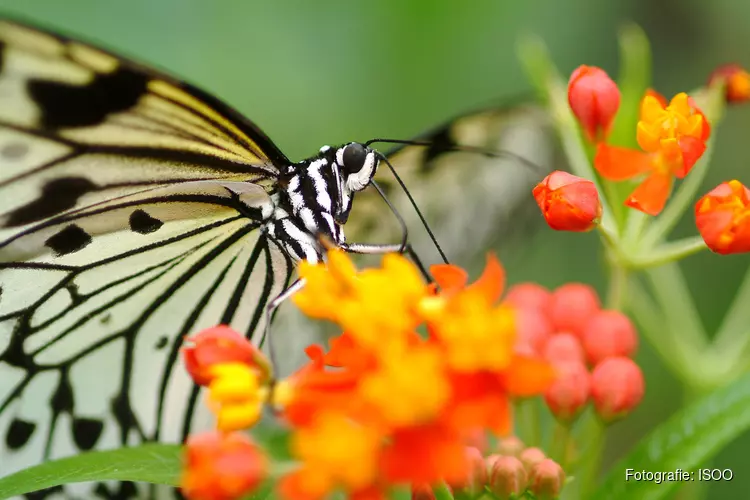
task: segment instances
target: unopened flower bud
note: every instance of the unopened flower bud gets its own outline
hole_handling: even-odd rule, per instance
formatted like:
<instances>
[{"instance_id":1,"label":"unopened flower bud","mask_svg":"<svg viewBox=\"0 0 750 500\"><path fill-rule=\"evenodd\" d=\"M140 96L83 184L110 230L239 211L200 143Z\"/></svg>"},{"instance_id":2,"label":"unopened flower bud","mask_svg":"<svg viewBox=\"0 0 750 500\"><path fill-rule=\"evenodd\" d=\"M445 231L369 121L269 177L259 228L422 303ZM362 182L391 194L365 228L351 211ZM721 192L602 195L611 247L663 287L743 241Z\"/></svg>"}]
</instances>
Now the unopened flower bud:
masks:
<instances>
[{"instance_id":1,"label":"unopened flower bud","mask_svg":"<svg viewBox=\"0 0 750 500\"><path fill-rule=\"evenodd\" d=\"M600 309L601 305L597 293L591 286L580 283L568 283L556 289L553 293L551 302L550 315L553 325L556 331L572 333L581 338L586 325L592 316Z\"/></svg>"},{"instance_id":2,"label":"unopened flower bud","mask_svg":"<svg viewBox=\"0 0 750 500\"><path fill-rule=\"evenodd\" d=\"M586 326L583 335L583 346L588 360L593 366L607 358L620 356L629 357L635 353L638 343L638 337L634 326L629 318L620 311L610 310L601 310L593 315Z\"/></svg>"},{"instance_id":3,"label":"unopened flower bud","mask_svg":"<svg viewBox=\"0 0 750 500\"><path fill-rule=\"evenodd\" d=\"M615 357L606 359L597 365L592 372L592 384L591 388L593 401L597 412L606 423L622 418L631 412L640 402L643 396L645 384L642 371L634 361L625 357Z\"/></svg>"},{"instance_id":4,"label":"unopened flower bud","mask_svg":"<svg viewBox=\"0 0 750 500\"><path fill-rule=\"evenodd\" d=\"M524 449L519 456L519 459L523 464L527 473L530 472L533 466L545 459L546 459L546 455L540 448L534 447Z\"/></svg>"},{"instance_id":5,"label":"unopened flower bud","mask_svg":"<svg viewBox=\"0 0 750 500\"><path fill-rule=\"evenodd\" d=\"M565 482L565 474L561 466L551 459L545 459L534 466L531 471L529 479L529 491L534 494L537 500L553 500L558 498Z\"/></svg>"},{"instance_id":6,"label":"unopened flower bud","mask_svg":"<svg viewBox=\"0 0 750 500\"><path fill-rule=\"evenodd\" d=\"M535 308L514 306L516 314L515 313L517 336L516 343L529 346L534 354L539 355L543 352L543 348L550 337L553 331L551 323L541 311Z\"/></svg>"},{"instance_id":7,"label":"unopened flower bud","mask_svg":"<svg viewBox=\"0 0 750 500\"><path fill-rule=\"evenodd\" d=\"M596 187L592 181L561 171L554 171L546 177L533 189L532 193L547 223L552 229L561 231L584 232L590 231L599 223L602 213L602 207Z\"/></svg>"},{"instance_id":8,"label":"unopened flower bud","mask_svg":"<svg viewBox=\"0 0 750 500\"><path fill-rule=\"evenodd\" d=\"M709 81L709 86L719 79L724 79L726 87L725 96L727 102L732 103L741 103L750 100L750 74L740 66L736 64L727 64L719 67L710 74Z\"/></svg>"},{"instance_id":9,"label":"unopened flower bud","mask_svg":"<svg viewBox=\"0 0 750 500\"><path fill-rule=\"evenodd\" d=\"M514 285L509 289L505 301L520 308L529 308L538 310L546 313L549 307L551 299L551 292L546 288L536 283L530 282L525 282Z\"/></svg>"},{"instance_id":10,"label":"unopened flower bud","mask_svg":"<svg viewBox=\"0 0 750 500\"><path fill-rule=\"evenodd\" d=\"M185 466L181 483L182 493L189 499L230 499L243 497L256 489L266 479L268 472L267 459L250 438L241 433L231 433L212 432L193 436L188 439L185 446Z\"/></svg>"},{"instance_id":11,"label":"unopened flower bud","mask_svg":"<svg viewBox=\"0 0 750 500\"><path fill-rule=\"evenodd\" d=\"M568 84L568 101L571 109L581 125L589 141L596 141L605 139L620 105L620 92L615 82L601 68L590 66L580 65L572 74Z\"/></svg>"},{"instance_id":12,"label":"unopened flower bud","mask_svg":"<svg viewBox=\"0 0 750 500\"><path fill-rule=\"evenodd\" d=\"M422 483L412 484L411 495L411 500L436 500L436 497L432 488L429 484Z\"/></svg>"},{"instance_id":13,"label":"unopened flower bud","mask_svg":"<svg viewBox=\"0 0 750 500\"><path fill-rule=\"evenodd\" d=\"M500 440L497 447L497 452L499 455L510 456L518 457L522 451L526 448L525 444L521 440L521 439L515 436L509 436Z\"/></svg>"},{"instance_id":14,"label":"unopened flower bud","mask_svg":"<svg viewBox=\"0 0 750 500\"><path fill-rule=\"evenodd\" d=\"M499 500L508 500L519 495L526 489L528 477L525 467L518 458L510 456L499 456L493 462L490 472L490 476L489 487L494 496Z\"/></svg>"},{"instance_id":15,"label":"unopened flower bud","mask_svg":"<svg viewBox=\"0 0 750 500\"><path fill-rule=\"evenodd\" d=\"M554 335L547 341L543 353L543 358L552 363L556 364L568 362L581 363L585 363L586 360L583 347L578 337L570 333L563 332Z\"/></svg>"},{"instance_id":16,"label":"unopened flower bud","mask_svg":"<svg viewBox=\"0 0 750 500\"><path fill-rule=\"evenodd\" d=\"M459 484L453 484L457 489L472 497L479 495L484 491L484 487L488 481L488 474L485 459L479 449L472 447L465 447L465 456L468 463L468 477Z\"/></svg>"},{"instance_id":17,"label":"unopened flower bud","mask_svg":"<svg viewBox=\"0 0 750 500\"><path fill-rule=\"evenodd\" d=\"M544 395L545 401L553 414L560 422L570 422L575 419L588 402L591 385L589 372L584 364L579 362L569 362L555 365L558 372L558 376L555 381L547 390Z\"/></svg>"}]
</instances>

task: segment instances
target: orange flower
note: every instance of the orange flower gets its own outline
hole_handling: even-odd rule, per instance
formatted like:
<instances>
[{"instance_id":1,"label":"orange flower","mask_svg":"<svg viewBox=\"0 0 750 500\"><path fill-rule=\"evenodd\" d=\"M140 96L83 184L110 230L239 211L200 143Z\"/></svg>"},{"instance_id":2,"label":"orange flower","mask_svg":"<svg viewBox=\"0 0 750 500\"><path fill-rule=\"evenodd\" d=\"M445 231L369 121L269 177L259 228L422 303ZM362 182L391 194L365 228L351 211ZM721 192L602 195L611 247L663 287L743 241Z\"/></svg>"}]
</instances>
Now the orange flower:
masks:
<instances>
[{"instance_id":1,"label":"orange flower","mask_svg":"<svg viewBox=\"0 0 750 500\"><path fill-rule=\"evenodd\" d=\"M413 330L420 321L415 314L414 308L419 299L429 293L416 267L406 257L396 254L384 255L382 268L357 272L348 256L342 250L330 250L328 254L328 265L300 263L300 276L306 280L305 288L291 299L308 315L337 322L342 328L360 341L374 347L385 346L391 341L402 336L404 332Z\"/></svg>"},{"instance_id":2,"label":"orange flower","mask_svg":"<svg viewBox=\"0 0 750 500\"><path fill-rule=\"evenodd\" d=\"M750 100L750 74L740 66L736 64L727 64L719 67L710 74L708 84L711 85L720 80L724 80L726 87L725 97L727 102L732 103L741 103Z\"/></svg>"},{"instance_id":3,"label":"orange flower","mask_svg":"<svg viewBox=\"0 0 750 500\"><path fill-rule=\"evenodd\" d=\"M602 213L602 208L596 188L593 182L562 171L555 171L544 178L533 190L533 195L547 223L552 229L579 232L585 232L594 228L599 221Z\"/></svg>"},{"instance_id":4,"label":"orange flower","mask_svg":"<svg viewBox=\"0 0 750 500\"><path fill-rule=\"evenodd\" d=\"M317 499L322 498L335 488L341 487L350 492L368 489L377 480L380 442L381 435L372 428L336 412L319 413L310 426L299 429L292 435L291 449L294 456L301 460L302 466L282 480L281 491L287 498L302 499Z\"/></svg>"},{"instance_id":5,"label":"orange flower","mask_svg":"<svg viewBox=\"0 0 750 500\"><path fill-rule=\"evenodd\" d=\"M263 384L257 371L241 363L224 363L215 365L212 369L213 378L209 386L208 405L218 417L217 428L222 431L233 431L252 427L260 419L262 410L268 396L268 387Z\"/></svg>"},{"instance_id":6,"label":"orange flower","mask_svg":"<svg viewBox=\"0 0 750 500\"><path fill-rule=\"evenodd\" d=\"M572 111L579 121L588 139L593 142L604 139L608 132L619 107L620 101L620 92L615 82L600 68L591 66L581 65L572 73L568 85L568 100Z\"/></svg>"},{"instance_id":7,"label":"orange flower","mask_svg":"<svg viewBox=\"0 0 750 500\"><path fill-rule=\"evenodd\" d=\"M702 197L695 206L696 225L701 236L708 247L713 251L720 254L742 253L750 251L750 190L735 179L721 184Z\"/></svg>"},{"instance_id":8,"label":"orange flower","mask_svg":"<svg viewBox=\"0 0 750 500\"><path fill-rule=\"evenodd\" d=\"M637 140L643 151L602 144L598 145L593 165L601 175L609 180L620 181L643 175L647 176L627 199L625 205L651 215L656 215L662 210L671 191L673 178L683 179L702 155L706 148L705 142L710 134L710 128L705 117L692 100L684 93L677 94L668 105L652 91L645 95L641 103L640 120L637 126Z\"/></svg>"},{"instance_id":9,"label":"orange flower","mask_svg":"<svg viewBox=\"0 0 750 500\"><path fill-rule=\"evenodd\" d=\"M182 493L190 500L234 500L254 491L267 477L267 461L260 449L247 436L236 433L228 433L212 432L189 437L185 447L185 465L181 482Z\"/></svg>"}]
</instances>

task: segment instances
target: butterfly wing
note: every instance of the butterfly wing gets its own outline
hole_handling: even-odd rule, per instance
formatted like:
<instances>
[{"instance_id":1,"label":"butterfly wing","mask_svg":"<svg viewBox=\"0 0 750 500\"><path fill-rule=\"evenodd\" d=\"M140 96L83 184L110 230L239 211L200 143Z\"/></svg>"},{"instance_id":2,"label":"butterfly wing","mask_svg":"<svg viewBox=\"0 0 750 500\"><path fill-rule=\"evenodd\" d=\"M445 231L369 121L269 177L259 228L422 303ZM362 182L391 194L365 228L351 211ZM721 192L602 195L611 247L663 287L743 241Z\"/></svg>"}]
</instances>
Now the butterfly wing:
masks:
<instances>
[{"instance_id":1,"label":"butterfly wing","mask_svg":"<svg viewBox=\"0 0 750 500\"><path fill-rule=\"evenodd\" d=\"M264 327L264 305L285 287L293 269L285 254L257 230L274 188L279 166L289 162L257 127L220 102L193 87L86 44L12 22L0 20L0 465L0 476L49 459L97 448L112 448L148 440L178 441L205 416L197 414L197 390L179 367L179 349L184 335L220 323L228 323L251 338Z\"/></svg>"},{"instance_id":2,"label":"butterfly wing","mask_svg":"<svg viewBox=\"0 0 750 500\"><path fill-rule=\"evenodd\" d=\"M550 170L566 168L550 118L545 111L529 102L486 109L462 115L417 138L432 146L405 146L394 149L387 156L411 194L450 260L464 265L480 257L489 249L507 243L512 234L528 230L530 218L537 215L531 190ZM400 227L387 217L382 201L375 193L359 193L346 227L347 240L356 241L399 241ZM419 253L429 262L437 262L439 257L404 192L398 186L389 170L384 167L379 169L376 179L384 188L409 228L409 238ZM500 152L500 156L492 157L474 152L456 151L455 146L467 146Z\"/></svg>"}]
</instances>

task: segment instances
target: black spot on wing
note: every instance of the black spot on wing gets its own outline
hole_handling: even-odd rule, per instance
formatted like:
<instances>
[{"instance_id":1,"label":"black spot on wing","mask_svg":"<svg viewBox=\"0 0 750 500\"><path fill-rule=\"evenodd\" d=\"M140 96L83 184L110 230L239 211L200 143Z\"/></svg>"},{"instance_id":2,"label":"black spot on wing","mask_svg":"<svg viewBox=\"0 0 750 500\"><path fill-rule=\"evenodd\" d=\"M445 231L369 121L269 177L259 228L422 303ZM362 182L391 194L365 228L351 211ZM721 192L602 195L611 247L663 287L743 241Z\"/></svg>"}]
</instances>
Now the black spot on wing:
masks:
<instances>
[{"instance_id":1,"label":"black spot on wing","mask_svg":"<svg viewBox=\"0 0 750 500\"><path fill-rule=\"evenodd\" d=\"M60 485L48 488L25 494L24 498L28 500L45 500L50 497L53 497L58 494L64 492L63 486Z\"/></svg>"},{"instance_id":2,"label":"black spot on wing","mask_svg":"<svg viewBox=\"0 0 750 500\"><path fill-rule=\"evenodd\" d=\"M130 216L129 219L130 228L135 232L142 234L148 234L157 231L163 224L163 222L151 216L142 209L135 210Z\"/></svg>"},{"instance_id":3,"label":"black spot on wing","mask_svg":"<svg viewBox=\"0 0 750 500\"><path fill-rule=\"evenodd\" d=\"M90 235L78 225L71 224L46 240L45 245L53 251L58 256L64 255L76 252L81 250L91 243L92 239Z\"/></svg>"},{"instance_id":4,"label":"black spot on wing","mask_svg":"<svg viewBox=\"0 0 750 500\"><path fill-rule=\"evenodd\" d=\"M7 47L6 43L1 41L0 42L0 75L4 69L5 55Z\"/></svg>"},{"instance_id":5,"label":"black spot on wing","mask_svg":"<svg viewBox=\"0 0 750 500\"><path fill-rule=\"evenodd\" d=\"M427 139L431 144L426 149L423 158L423 162L419 169L426 170L430 170L434 160L446 152L451 151L457 146L451 135L450 127L444 127L435 132L432 136Z\"/></svg>"},{"instance_id":6,"label":"black spot on wing","mask_svg":"<svg viewBox=\"0 0 750 500\"><path fill-rule=\"evenodd\" d=\"M168 337L166 336L161 336L158 340L155 345L155 350L160 350L167 346L168 342Z\"/></svg>"},{"instance_id":7,"label":"black spot on wing","mask_svg":"<svg viewBox=\"0 0 750 500\"><path fill-rule=\"evenodd\" d=\"M13 227L39 221L75 207L78 199L85 194L96 189L96 185L88 179L83 177L63 177L49 181L43 186L41 195L35 200L11 212L6 223L6 227Z\"/></svg>"},{"instance_id":8,"label":"black spot on wing","mask_svg":"<svg viewBox=\"0 0 750 500\"><path fill-rule=\"evenodd\" d=\"M77 447L82 451L87 451L92 449L96 444L101 436L104 426L102 421L100 420L85 418L74 418L72 426L72 433Z\"/></svg>"},{"instance_id":9,"label":"black spot on wing","mask_svg":"<svg viewBox=\"0 0 750 500\"><path fill-rule=\"evenodd\" d=\"M36 424L32 422L15 418L10 425L7 432L5 441L9 449L13 450L22 448L26 444L33 434L36 428Z\"/></svg>"},{"instance_id":10,"label":"black spot on wing","mask_svg":"<svg viewBox=\"0 0 750 500\"><path fill-rule=\"evenodd\" d=\"M51 399L51 405L54 415L56 416L62 413L71 413L74 405L72 387L68 379L66 372L62 372L59 384L54 393Z\"/></svg>"},{"instance_id":11,"label":"black spot on wing","mask_svg":"<svg viewBox=\"0 0 750 500\"><path fill-rule=\"evenodd\" d=\"M121 68L111 74L97 74L92 81L86 85L74 85L56 81L33 79L28 82L28 92L41 111L41 123L43 127L52 129L74 127L85 127L99 124L105 121L110 114L125 111L136 105L138 101L147 91L148 78L144 74L125 68Z\"/></svg>"},{"instance_id":12,"label":"black spot on wing","mask_svg":"<svg viewBox=\"0 0 750 500\"><path fill-rule=\"evenodd\" d=\"M5 144L0 150L0 157L7 160L15 160L25 157L29 151L29 147L27 143L20 142L19 142Z\"/></svg>"},{"instance_id":13,"label":"black spot on wing","mask_svg":"<svg viewBox=\"0 0 750 500\"><path fill-rule=\"evenodd\" d=\"M108 500L128 500L138 498L138 491L134 483L129 481L124 481L116 483L116 489L104 483L98 483L95 488L94 492L98 498Z\"/></svg>"}]
</instances>

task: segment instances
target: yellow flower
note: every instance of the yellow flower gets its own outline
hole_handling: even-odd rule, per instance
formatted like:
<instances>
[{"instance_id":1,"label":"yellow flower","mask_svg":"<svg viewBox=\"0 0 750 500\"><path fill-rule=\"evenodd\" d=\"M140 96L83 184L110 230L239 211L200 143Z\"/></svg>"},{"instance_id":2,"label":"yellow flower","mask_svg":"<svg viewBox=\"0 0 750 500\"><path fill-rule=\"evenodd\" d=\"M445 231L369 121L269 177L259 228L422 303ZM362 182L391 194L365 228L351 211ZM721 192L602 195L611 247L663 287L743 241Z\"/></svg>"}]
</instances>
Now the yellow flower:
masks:
<instances>
[{"instance_id":1,"label":"yellow flower","mask_svg":"<svg viewBox=\"0 0 750 500\"><path fill-rule=\"evenodd\" d=\"M333 487L340 486L349 491L359 489L372 484L377 474L380 441L380 436L370 427L362 425L338 413L320 413L312 426L297 430L293 435L291 444L292 454L303 463L303 467L294 473L295 487L310 496L316 496L316 493L330 491Z\"/></svg>"},{"instance_id":2,"label":"yellow flower","mask_svg":"<svg viewBox=\"0 0 750 500\"><path fill-rule=\"evenodd\" d=\"M413 425L436 418L450 397L450 387L446 378L445 369L441 359L441 353L434 344L408 347L402 346L384 354L377 371L365 377L361 384L362 395L367 401L376 406L390 425L403 426Z\"/></svg>"},{"instance_id":3,"label":"yellow flower","mask_svg":"<svg viewBox=\"0 0 750 500\"><path fill-rule=\"evenodd\" d=\"M691 106L688 95L684 92L676 94L667 106L663 106L657 97L653 95L646 95L641 102L640 119L637 125L637 142L645 152L656 152L666 147L671 143L675 143L685 136L692 137L698 139L703 136L704 126L704 117Z\"/></svg>"},{"instance_id":4,"label":"yellow flower","mask_svg":"<svg viewBox=\"0 0 750 500\"><path fill-rule=\"evenodd\" d=\"M217 428L225 432L247 428L256 424L261 415L263 405L268 395L268 389L261 384L260 376L256 370L243 363L224 363L215 365L211 369L213 380L209 385L208 404L217 416L218 421Z\"/></svg>"}]
</instances>

